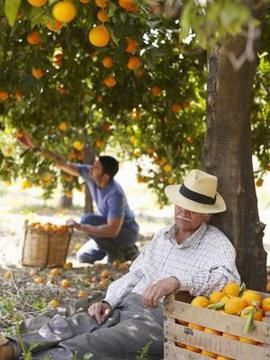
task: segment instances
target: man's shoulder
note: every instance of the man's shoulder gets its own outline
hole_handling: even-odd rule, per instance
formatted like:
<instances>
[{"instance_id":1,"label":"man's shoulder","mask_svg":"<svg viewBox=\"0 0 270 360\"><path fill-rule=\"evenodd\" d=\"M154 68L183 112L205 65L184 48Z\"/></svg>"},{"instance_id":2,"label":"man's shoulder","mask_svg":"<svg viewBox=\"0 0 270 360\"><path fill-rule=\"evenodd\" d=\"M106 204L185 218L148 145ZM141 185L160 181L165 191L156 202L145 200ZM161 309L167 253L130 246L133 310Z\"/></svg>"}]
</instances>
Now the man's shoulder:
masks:
<instances>
[{"instance_id":1,"label":"man's shoulder","mask_svg":"<svg viewBox=\"0 0 270 360\"><path fill-rule=\"evenodd\" d=\"M213 225L209 225L208 224L206 233L205 235L206 239L209 239L214 241L215 245L220 244L226 244L229 246L233 246L230 240L223 231L222 231L215 226Z\"/></svg>"}]
</instances>

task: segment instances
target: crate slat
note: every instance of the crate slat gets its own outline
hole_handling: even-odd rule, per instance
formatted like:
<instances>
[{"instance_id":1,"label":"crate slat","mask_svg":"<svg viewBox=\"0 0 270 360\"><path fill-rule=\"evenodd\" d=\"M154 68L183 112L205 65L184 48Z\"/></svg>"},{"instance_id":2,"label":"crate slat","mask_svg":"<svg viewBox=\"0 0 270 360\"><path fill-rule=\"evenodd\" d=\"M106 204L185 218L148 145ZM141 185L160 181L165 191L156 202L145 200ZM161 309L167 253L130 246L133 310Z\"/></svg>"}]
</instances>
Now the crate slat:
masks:
<instances>
[{"instance_id":1,"label":"crate slat","mask_svg":"<svg viewBox=\"0 0 270 360\"><path fill-rule=\"evenodd\" d=\"M198 353L188 351L179 347L174 346L168 343L165 343L164 346L164 355L166 360L209 360L209 357L206 357Z\"/></svg>"},{"instance_id":2,"label":"crate slat","mask_svg":"<svg viewBox=\"0 0 270 360\"><path fill-rule=\"evenodd\" d=\"M174 324L170 321L165 321L164 325L164 329L165 337L172 342L178 341L187 345L189 345L218 354L226 356L234 359L245 360L249 359L264 360L269 360L270 356L269 351L265 348L260 346L244 343L236 340L232 340L218 335L206 333L206 332L193 329L178 324Z\"/></svg>"}]
</instances>

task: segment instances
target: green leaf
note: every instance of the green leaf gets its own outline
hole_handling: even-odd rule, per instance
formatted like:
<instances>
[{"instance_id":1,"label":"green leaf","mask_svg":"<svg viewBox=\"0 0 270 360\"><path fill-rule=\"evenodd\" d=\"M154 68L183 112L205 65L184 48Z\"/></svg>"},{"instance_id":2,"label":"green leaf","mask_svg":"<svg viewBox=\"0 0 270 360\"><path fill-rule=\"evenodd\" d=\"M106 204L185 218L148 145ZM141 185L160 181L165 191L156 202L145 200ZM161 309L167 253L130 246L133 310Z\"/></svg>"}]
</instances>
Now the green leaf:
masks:
<instances>
[{"instance_id":1,"label":"green leaf","mask_svg":"<svg viewBox=\"0 0 270 360\"><path fill-rule=\"evenodd\" d=\"M23 0L5 0L4 11L10 25L13 26L16 20L19 8L20 8L21 2Z\"/></svg>"},{"instance_id":2,"label":"green leaf","mask_svg":"<svg viewBox=\"0 0 270 360\"><path fill-rule=\"evenodd\" d=\"M244 333L247 334L248 334L255 329L255 323L254 319L255 309L248 314L248 315L244 329Z\"/></svg>"}]
</instances>

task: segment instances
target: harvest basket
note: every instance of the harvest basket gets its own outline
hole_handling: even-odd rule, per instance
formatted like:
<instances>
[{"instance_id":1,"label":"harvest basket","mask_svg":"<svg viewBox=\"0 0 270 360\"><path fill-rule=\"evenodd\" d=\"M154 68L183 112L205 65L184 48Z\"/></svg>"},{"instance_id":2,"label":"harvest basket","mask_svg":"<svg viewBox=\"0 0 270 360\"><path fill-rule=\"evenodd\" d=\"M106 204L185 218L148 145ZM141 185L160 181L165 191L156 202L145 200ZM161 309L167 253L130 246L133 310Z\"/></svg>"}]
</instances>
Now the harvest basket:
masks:
<instances>
[{"instance_id":1,"label":"harvest basket","mask_svg":"<svg viewBox=\"0 0 270 360\"><path fill-rule=\"evenodd\" d=\"M24 241L22 251L22 265L34 267L62 267L65 263L69 245L71 239L72 231L67 228L69 227L63 226L58 227L55 225L45 226L29 225L27 221L25 224L25 230Z\"/></svg>"},{"instance_id":2,"label":"harvest basket","mask_svg":"<svg viewBox=\"0 0 270 360\"><path fill-rule=\"evenodd\" d=\"M167 318L164 324L164 329L166 341L164 345L164 360L176 360L180 359L199 360L206 360L212 358L217 358L222 356L227 359L247 360L251 359L262 360L270 359L270 332L269 313L266 313L262 322L255 321L256 325L255 329L248 334L244 333L244 328L246 323L246 319L231 315L225 314L221 314L217 311L195 307L181 300L181 294L176 294L166 298L164 306L164 313ZM231 336L247 338L257 343L256 345L239 341L223 335L223 333L233 335ZM204 330L199 330L189 327L188 323L196 324L204 328L217 330L218 334L209 333ZM190 348L200 349L200 352L195 352ZM260 293L265 297L270 295L268 294ZM205 352L210 352L206 357Z\"/></svg>"}]
</instances>

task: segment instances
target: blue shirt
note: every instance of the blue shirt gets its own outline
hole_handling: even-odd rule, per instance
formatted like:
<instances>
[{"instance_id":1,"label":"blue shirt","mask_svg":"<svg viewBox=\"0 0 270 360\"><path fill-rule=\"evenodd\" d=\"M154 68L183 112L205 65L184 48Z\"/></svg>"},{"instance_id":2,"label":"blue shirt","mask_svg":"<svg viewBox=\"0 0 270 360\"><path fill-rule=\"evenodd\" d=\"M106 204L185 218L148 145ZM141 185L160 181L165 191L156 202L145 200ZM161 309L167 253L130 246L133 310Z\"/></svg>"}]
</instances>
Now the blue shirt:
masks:
<instances>
[{"instance_id":1,"label":"blue shirt","mask_svg":"<svg viewBox=\"0 0 270 360\"><path fill-rule=\"evenodd\" d=\"M123 218L125 223L134 222L134 214L130 209L124 191L119 183L112 179L105 188L99 188L91 178L89 174L89 170L91 167L91 165L79 164L77 166L80 174L84 179L88 187L91 194L92 199L95 201L99 214L103 216L108 219L117 218Z\"/></svg>"}]
</instances>

